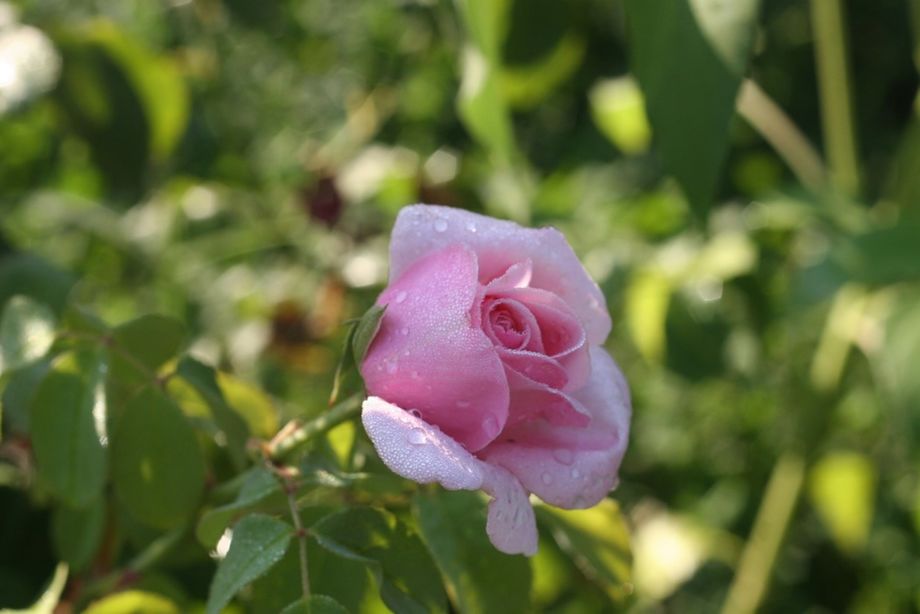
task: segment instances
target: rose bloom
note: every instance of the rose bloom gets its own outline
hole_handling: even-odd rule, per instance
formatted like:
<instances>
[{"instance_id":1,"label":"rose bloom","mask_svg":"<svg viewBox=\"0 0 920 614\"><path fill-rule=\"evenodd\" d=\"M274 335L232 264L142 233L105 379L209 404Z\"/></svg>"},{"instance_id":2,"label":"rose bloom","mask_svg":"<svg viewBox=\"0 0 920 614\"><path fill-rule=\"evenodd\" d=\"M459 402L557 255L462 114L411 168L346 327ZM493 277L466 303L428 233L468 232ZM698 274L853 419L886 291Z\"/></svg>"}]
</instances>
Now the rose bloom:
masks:
<instances>
[{"instance_id":1,"label":"rose bloom","mask_svg":"<svg viewBox=\"0 0 920 614\"><path fill-rule=\"evenodd\" d=\"M602 293L583 268L562 234L553 228L532 229L449 207L414 205L400 211L390 241L390 282L376 303L387 306L381 325L360 367L370 397L363 404L362 422L382 461L397 474L420 483L438 482L448 489L481 489L491 495L486 529L493 544L504 553L536 553L537 533L529 492L560 508L587 508L599 502L617 483L617 472L627 444L631 407L627 383L615 362L602 346L612 326Z\"/></svg>"}]
</instances>

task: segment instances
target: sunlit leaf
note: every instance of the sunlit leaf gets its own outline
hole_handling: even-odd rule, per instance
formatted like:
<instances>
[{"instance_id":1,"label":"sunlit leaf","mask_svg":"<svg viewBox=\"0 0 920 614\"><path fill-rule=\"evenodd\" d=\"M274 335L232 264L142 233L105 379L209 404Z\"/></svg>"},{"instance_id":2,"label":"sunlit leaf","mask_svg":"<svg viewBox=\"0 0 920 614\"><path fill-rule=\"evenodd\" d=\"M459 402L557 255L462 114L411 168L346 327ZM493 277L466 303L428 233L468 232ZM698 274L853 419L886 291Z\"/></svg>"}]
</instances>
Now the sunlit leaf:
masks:
<instances>
[{"instance_id":1,"label":"sunlit leaf","mask_svg":"<svg viewBox=\"0 0 920 614\"><path fill-rule=\"evenodd\" d=\"M206 610L207 614L217 614L234 596L242 588L266 572L284 556L293 534L293 528L286 523L271 517L259 514L253 514L240 520L233 529L233 538L227 555L220 563L210 587Z\"/></svg>"},{"instance_id":2,"label":"sunlit leaf","mask_svg":"<svg viewBox=\"0 0 920 614\"><path fill-rule=\"evenodd\" d=\"M116 327L112 333L112 346L109 351L109 371L106 382L109 405L115 415L119 414L124 403L141 388L153 384L158 370L168 361L176 357L184 342L186 333L184 325L175 319L155 314L146 314Z\"/></svg>"},{"instance_id":3,"label":"sunlit leaf","mask_svg":"<svg viewBox=\"0 0 920 614\"><path fill-rule=\"evenodd\" d=\"M646 106L658 149L666 167L680 184L694 209L702 215L711 207L716 185L728 145L730 123L734 114L735 100L746 65L759 4L758 0L740 0L729 2L718 0L627 0L626 5L632 54L632 66L645 95Z\"/></svg>"},{"instance_id":4,"label":"sunlit leaf","mask_svg":"<svg viewBox=\"0 0 920 614\"><path fill-rule=\"evenodd\" d=\"M227 450L237 469L242 468L245 463L246 457L245 449L249 434L248 426L242 417L229 406L219 386L214 369L190 357L184 357L179 363L177 370L178 375L191 384L204 400L211 412L213 419L224 436Z\"/></svg>"},{"instance_id":5,"label":"sunlit leaf","mask_svg":"<svg viewBox=\"0 0 920 614\"><path fill-rule=\"evenodd\" d=\"M591 110L595 122L603 134L609 139L625 154L636 154L645 152L648 148L651 138L651 131L646 114L644 98L635 81L628 76L616 79L600 81L593 86L590 93Z\"/></svg>"},{"instance_id":6,"label":"sunlit leaf","mask_svg":"<svg viewBox=\"0 0 920 614\"><path fill-rule=\"evenodd\" d=\"M111 438L111 451L115 493L136 518L147 524L160 528L171 528L185 521L198 505L204 483L205 469L201 451L190 424L173 402L157 390L147 389L127 403Z\"/></svg>"},{"instance_id":7,"label":"sunlit leaf","mask_svg":"<svg viewBox=\"0 0 920 614\"><path fill-rule=\"evenodd\" d=\"M669 303L672 290L670 280L662 272L651 269L637 272L627 288L626 301L626 309L627 325L638 349L647 360L658 362L664 359L666 332L665 326Z\"/></svg>"},{"instance_id":8,"label":"sunlit leaf","mask_svg":"<svg viewBox=\"0 0 920 614\"><path fill-rule=\"evenodd\" d=\"M822 457L811 469L809 479L809 495L818 515L826 525L838 547L849 553L859 552L865 545L868 537L874 511L876 472L871 460L861 454L849 452L835 452Z\"/></svg>"},{"instance_id":9,"label":"sunlit leaf","mask_svg":"<svg viewBox=\"0 0 920 614\"><path fill-rule=\"evenodd\" d=\"M0 610L0 614L53 614L55 611L65 587L67 583L68 573L68 566L64 563L59 563L56 568L48 586L36 602L31 606L22 610L4 609Z\"/></svg>"},{"instance_id":10,"label":"sunlit leaf","mask_svg":"<svg viewBox=\"0 0 920 614\"><path fill-rule=\"evenodd\" d=\"M31 416L32 440L40 479L53 494L72 507L83 507L98 497L105 483L108 460L108 451L100 440L93 413L97 400L96 372L77 373L54 370L47 375L38 388L32 403Z\"/></svg>"},{"instance_id":11,"label":"sunlit leaf","mask_svg":"<svg viewBox=\"0 0 920 614\"><path fill-rule=\"evenodd\" d=\"M225 372L221 371L217 373L217 383L229 406L245 420L251 433L258 437L269 438L278 431L279 415L278 410L272 400L266 393L246 382Z\"/></svg>"},{"instance_id":12,"label":"sunlit leaf","mask_svg":"<svg viewBox=\"0 0 920 614\"><path fill-rule=\"evenodd\" d=\"M621 600L631 592L631 555L628 529L615 502L606 498L595 507L583 510L563 510L547 506L538 507L538 516L542 524L546 525L560 548L570 556L582 572L614 599Z\"/></svg>"},{"instance_id":13,"label":"sunlit leaf","mask_svg":"<svg viewBox=\"0 0 920 614\"><path fill-rule=\"evenodd\" d=\"M54 338L54 315L48 307L24 296L14 296L7 303L0 317L0 373L15 369L40 358L49 350Z\"/></svg>"},{"instance_id":14,"label":"sunlit leaf","mask_svg":"<svg viewBox=\"0 0 920 614\"><path fill-rule=\"evenodd\" d=\"M85 614L181 614L178 606L167 598L161 595L137 590L127 590L103 598L93 603L85 610Z\"/></svg>"},{"instance_id":15,"label":"sunlit leaf","mask_svg":"<svg viewBox=\"0 0 920 614\"><path fill-rule=\"evenodd\" d=\"M447 492L441 491L415 496L414 509L423 538L443 577L453 604L462 614L532 612L529 598L531 578L530 567L525 557L507 555L498 551L489 541L485 531L485 502L474 493L463 491Z\"/></svg>"}]
</instances>

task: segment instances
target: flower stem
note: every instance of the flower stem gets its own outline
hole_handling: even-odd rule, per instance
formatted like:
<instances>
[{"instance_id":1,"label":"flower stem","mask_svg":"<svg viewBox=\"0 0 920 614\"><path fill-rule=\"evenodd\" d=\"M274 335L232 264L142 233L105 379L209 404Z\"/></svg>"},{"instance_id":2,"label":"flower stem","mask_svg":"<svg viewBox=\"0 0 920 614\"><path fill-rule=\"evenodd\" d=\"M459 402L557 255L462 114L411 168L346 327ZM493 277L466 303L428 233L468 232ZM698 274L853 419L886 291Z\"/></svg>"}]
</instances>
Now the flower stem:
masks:
<instances>
[{"instance_id":1,"label":"flower stem","mask_svg":"<svg viewBox=\"0 0 920 614\"><path fill-rule=\"evenodd\" d=\"M354 395L337 404L319 416L305 423L289 427L284 427L275 438L266 445L265 453L270 459L277 461L287 457L298 450L316 436L331 429L340 424L357 416L361 406L361 395Z\"/></svg>"},{"instance_id":2,"label":"flower stem","mask_svg":"<svg viewBox=\"0 0 920 614\"><path fill-rule=\"evenodd\" d=\"M722 609L722 614L747 614L755 612L764 597L782 540L790 521L803 485L805 465L803 460L797 455L786 452L778 459L768 483L749 538L742 553L735 576Z\"/></svg>"}]
</instances>

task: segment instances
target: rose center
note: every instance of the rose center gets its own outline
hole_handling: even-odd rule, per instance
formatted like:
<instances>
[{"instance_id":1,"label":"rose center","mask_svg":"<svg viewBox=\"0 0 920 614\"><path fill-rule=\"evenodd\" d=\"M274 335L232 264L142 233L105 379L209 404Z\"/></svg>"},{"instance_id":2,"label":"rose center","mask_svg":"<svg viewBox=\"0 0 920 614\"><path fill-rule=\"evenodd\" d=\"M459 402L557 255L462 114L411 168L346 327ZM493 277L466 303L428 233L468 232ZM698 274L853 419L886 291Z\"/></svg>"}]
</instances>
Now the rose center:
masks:
<instances>
[{"instance_id":1,"label":"rose center","mask_svg":"<svg viewBox=\"0 0 920 614\"><path fill-rule=\"evenodd\" d=\"M530 323L528 319L525 307L516 304L512 301L497 300L488 302L485 308L484 327L485 331L495 344L511 349L522 349L526 347L531 339Z\"/></svg>"}]
</instances>

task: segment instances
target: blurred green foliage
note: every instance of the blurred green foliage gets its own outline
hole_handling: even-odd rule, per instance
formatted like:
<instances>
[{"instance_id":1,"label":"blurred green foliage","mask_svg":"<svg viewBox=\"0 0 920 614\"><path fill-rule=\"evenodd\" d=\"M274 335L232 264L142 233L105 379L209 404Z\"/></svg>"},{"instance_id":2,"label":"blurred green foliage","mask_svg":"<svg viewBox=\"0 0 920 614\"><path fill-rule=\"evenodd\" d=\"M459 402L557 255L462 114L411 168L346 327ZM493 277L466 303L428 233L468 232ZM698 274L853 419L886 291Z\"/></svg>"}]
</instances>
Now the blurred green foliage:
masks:
<instances>
[{"instance_id":1,"label":"blurred green foliage","mask_svg":"<svg viewBox=\"0 0 920 614\"><path fill-rule=\"evenodd\" d=\"M0 6L0 607L50 613L55 603L92 612L231 612L446 611L901 612L920 610L920 370L920 117L916 98L920 60L920 5L917 1L763 0L406 0L398 2L311 0L17 0ZM479 497L420 488L391 476L353 420L359 383L352 369L333 375L349 334L344 322L367 311L385 279L387 234L399 207L417 201L453 205L563 230L606 296L616 324L609 345L632 385L634 408L632 438L613 500L584 513L539 508L540 552L531 560L500 555L486 541ZM306 554L315 598L301 602L300 544L306 534ZM292 417L307 425L290 450L275 434ZM334 376L345 400L327 409Z\"/></svg>"}]
</instances>

